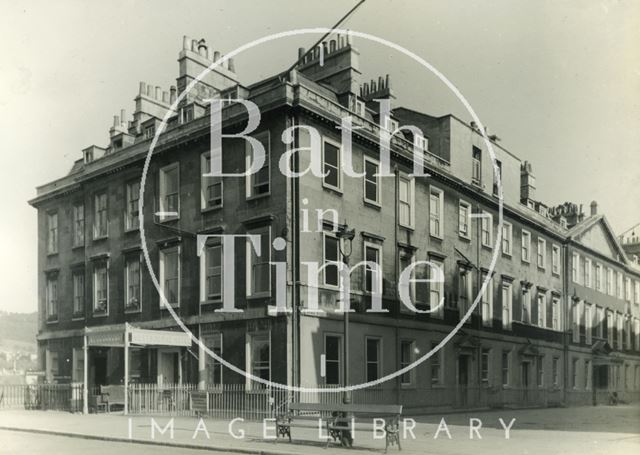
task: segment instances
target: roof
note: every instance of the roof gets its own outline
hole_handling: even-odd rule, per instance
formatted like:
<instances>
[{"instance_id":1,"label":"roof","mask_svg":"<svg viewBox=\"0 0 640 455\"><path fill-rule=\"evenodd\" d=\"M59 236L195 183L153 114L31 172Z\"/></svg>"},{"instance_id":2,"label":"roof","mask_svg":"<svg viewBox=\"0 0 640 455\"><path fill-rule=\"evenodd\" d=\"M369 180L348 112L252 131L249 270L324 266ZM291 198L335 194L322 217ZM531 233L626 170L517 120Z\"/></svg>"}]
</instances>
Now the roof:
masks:
<instances>
[{"instance_id":1,"label":"roof","mask_svg":"<svg viewBox=\"0 0 640 455\"><path fill-rule=\"evenodd\" d=\"M568 241L574 241L590 249L595 249L592 247L577 240L600 223L603 227L603 230L606 236L618 255L622 263L626 265L632 265L632 263L627 256L618 239L604 214L597 214L589 217L574 226L568 231L567 235Z\"/></svg>"}]
</instances>

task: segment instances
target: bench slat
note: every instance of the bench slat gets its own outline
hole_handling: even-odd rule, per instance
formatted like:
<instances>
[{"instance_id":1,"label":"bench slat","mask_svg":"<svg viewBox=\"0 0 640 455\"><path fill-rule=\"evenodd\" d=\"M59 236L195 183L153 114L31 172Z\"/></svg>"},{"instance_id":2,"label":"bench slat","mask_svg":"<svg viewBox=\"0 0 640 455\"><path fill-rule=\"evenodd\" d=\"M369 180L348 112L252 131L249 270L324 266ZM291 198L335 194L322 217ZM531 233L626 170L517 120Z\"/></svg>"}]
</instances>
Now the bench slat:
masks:
<instances>
[{"instance_id":1,"label":"bench slat","mask_svg":"<svg viewBox=\"0 0 640 455\"><path fill-rule=\"evenodd\" d=\"M342 412L348 412L356 414L385 414L394 415L402 413L402 405L385 405L363 404L325 404L303 403L291 403L288 410L295 411Z\"/></svg>"}]
</instances>

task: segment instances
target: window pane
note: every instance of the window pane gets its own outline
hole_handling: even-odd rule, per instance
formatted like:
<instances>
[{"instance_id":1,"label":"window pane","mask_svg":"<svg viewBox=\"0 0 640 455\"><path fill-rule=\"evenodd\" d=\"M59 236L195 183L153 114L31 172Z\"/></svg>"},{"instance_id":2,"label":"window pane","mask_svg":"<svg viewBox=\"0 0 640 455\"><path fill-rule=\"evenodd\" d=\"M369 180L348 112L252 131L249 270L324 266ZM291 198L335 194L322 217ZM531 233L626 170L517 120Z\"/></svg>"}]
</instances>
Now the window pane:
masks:
<instances>
[{"instance_id":1,"label":"window pane","mask_svg":"<svg viewBox=\"0 0 640 455\"><path fill-rule=\"evenodd\" d=\"M338 239L328 236L324 236L325 246L325 264L328 262L338 262ZM338 284L338 266L335 264L328 264L324 270L325 284L337 286Z\"/></svg>"}]
</instances>

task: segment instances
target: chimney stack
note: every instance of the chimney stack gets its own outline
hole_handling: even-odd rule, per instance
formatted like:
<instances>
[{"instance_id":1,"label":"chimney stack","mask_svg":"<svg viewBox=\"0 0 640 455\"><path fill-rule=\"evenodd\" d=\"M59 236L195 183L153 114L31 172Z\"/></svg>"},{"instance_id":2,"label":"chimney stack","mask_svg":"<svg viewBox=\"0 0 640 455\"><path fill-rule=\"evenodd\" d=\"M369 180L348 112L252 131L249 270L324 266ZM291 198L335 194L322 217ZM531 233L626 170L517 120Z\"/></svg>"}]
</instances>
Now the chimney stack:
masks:
<instances>
[{"instance_id":1,"label":"chimney stack","mask_svg":"<svg viewBox=\"0 0 640 455\"><path fill-rule=\"evenodd\" d=\"M536 191L535 177L532 171L532 165L528 161L524 161L521 166L521 173L520 196L521 202L525 204L530 200L535 200L535 189Z\"/></svg>"},{"instance_id":2,"label":"chimney stack","mask_svg":"<svg viewBox=\"0 0 640 455\"><path fill-rule=\"evenodd\" d=\"M598 211L598 205L596 201L595 200L590 203L590 215L593 216L597 215Z\"/></svg>"}]
</instances>

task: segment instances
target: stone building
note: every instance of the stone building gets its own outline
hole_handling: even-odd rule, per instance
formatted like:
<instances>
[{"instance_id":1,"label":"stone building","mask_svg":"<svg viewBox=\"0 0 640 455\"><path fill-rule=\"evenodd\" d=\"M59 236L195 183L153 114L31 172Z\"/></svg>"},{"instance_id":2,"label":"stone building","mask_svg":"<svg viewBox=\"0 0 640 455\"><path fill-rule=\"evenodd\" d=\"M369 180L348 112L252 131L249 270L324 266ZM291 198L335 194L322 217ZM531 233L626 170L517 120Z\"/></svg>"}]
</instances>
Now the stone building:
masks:
<instances>
[{"instance_id":1,"label":"stone building","mask_svg":"<svg viewBox=\"0 0 640 455\"><path fill-rule=\"evenodd\" d=\"M573 203L551 208L536 199L533 167L489 137L496 155L493 162L480 129L451 115L436 117L396 105L389 75L365 83L359 67L360 54L349 36L339 35L303 57L296 69L244 87L231 60L194 82L200 73L220 56L203 42L185 37L180 55L178 83L168 91L141 82L132 117L115 116L108 147L89 146L67 176L39 187L31 204L38 209L38 279L40 319L38 341L42 365L50 381L82 381L84 327L115 329L126 323L146 330L180 330L160 299L146 266L139 227L143 222L150 263L166 299L192 333L231 364L260 378L293 385L333 387L342 383L346 366L352 383L374 382L418 360L446 338L481 293L475 311L444 347L410 371L366 390L355 399L400 402L415 409L431 407L568 403L605 399L613 389L635 398L640 390L639 272L633 268L602 215L584 216ZM129 360L130 380L146 383L198 383L202 386L255 383L210 358L195 344L191 347L135 346ZM232 99L248 99L260 108L261 122L251 134L266 148L267 163L251 177L204 177L210 171L210 98L227 100L221 113L224 133L240 133L247 125L246 107ZM89 384L121 383L123 376L122 349L92 346L89 356ZM289 179L279 171L280 157L293 148L312 147L319 140L323 178L308 174ZM251 162L251 150L243 138L223 139L222 166L224 173L241 173ZM343 330L338 270L333 263L346 253L352 266L348 341ZM138 212L140 180L151 142L171 106L192 82L195 87L184 95L160 135L146 174L143 214ZM242 238L234 244L235 271L224 266L223 246L215 235L260 235L261 255ZM409 287L408 293L419 312L410 311L399 301L399 274L414 263L413 278L424 280ZM349 115L353 120L351 164L356 178L345 172L342 119ZM572 280L575 266L588 258L600 288ZM390 176L381 176L380 135L390 134ZM224 282L230 275L234 286L233 306L244 312L222 313ZM423 165L428 177L414 175L414 148L417 141L424 150ZM293 153L292 167L302 172L314 163L309 153ZM609 273L629 287L629 295L609 287ZM275 297L282 289L288 311L274 314ZM315 261L326 266L315 278L308 265ZM422 139L407 128L391 134L407 124L420 128ZM379 295L384 312L369 312ZM499 194L504 199L503 222L499 223ZM341 238L346 229L356 229L352 241ZM306 311L316 295L320 312ZM444 283L423 281L443 273ZM197 244L202 235L212 236L202 245ZM392 107L387 116L382 99ZM343 358L346 343L350 361Z\"/></svg>"}]
</instances>

